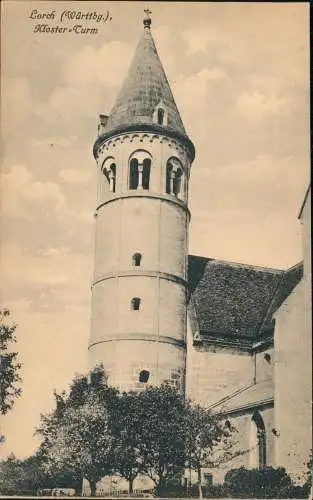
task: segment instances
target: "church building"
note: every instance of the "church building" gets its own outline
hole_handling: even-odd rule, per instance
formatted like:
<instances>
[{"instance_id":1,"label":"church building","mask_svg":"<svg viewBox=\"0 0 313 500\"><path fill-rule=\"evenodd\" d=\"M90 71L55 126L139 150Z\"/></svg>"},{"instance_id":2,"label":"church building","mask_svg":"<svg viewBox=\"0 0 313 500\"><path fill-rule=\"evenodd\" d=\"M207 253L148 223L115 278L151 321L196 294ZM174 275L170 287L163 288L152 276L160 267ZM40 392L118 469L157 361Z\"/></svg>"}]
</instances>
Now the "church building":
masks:
<instances>
[{"instance_id":1,"label":"church building","mask_svg":"<svg viewBox=\"0 0 313 500\"><path fill-rule=\"evenodd\" d=\"M311 447L311 352L312 348L311 315L310 187L307 192L299 217L303 229L303 260L286 271L236 263L188 254L188 235L190 216L188 205L189 181L195 156L195 147L185 129L156 49L151 32L151 20L148 13L144 20L144 27L129 70L109 116L100 115L98 132L93 151L97 165L98 187L95 217L95 257L91 307L91 333L89 343L90 367L103 363L110 384L125 390L140 390L148 384L157 385L167 381L194 400L231 421L237 430L236 437L241 454L212 473L216 481L220 481L227 470L237 467L283 466L301 483Z\"/></svg>"}]
</instances>

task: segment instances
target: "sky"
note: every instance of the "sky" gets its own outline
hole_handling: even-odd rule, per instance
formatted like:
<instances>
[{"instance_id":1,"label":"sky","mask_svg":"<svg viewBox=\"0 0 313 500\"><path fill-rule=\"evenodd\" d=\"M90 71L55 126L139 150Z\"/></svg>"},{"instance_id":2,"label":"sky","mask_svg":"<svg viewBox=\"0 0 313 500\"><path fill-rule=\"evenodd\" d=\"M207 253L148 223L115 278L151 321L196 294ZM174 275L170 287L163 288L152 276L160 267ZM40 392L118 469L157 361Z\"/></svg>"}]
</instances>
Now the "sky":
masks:
<instances>
[{"instance_id":1,"label":"sky","mask_svg":"<svg viewBox=\"0 0 313 500\"><path fill-rule=\"evenodd\" d=\"M87 348L90 320L90 289L93 267L93 216L96 200L96 165L91 151L97 134L98 115L110 111L142 31L144 2L37 2L4 0L1 4L1 131L1 305L10 308L12 320L18 324L16 348L22 363L23 393L11 412L1 419L1 430L7 440L0 448L0 456L5 457L12 452L20 458L31 454L40 442L33 434L41 414L50 411L53 405L53 390L65 390L75 373L84 373L88 368ZM297 218L309 179L309 3L245 3L149 2L152 13L152 33L186 129L196 148L196 157L191 170L190 193L191 220L189 250L192 254L286 270L301 260L301 227ZM39 23L62 27L77 24L98 29L98 33L33 33ZM83 13L110 14L107 22L59 20L62 12L68 10ZM33 17L55 11L55 19L33 19Z\"/></svg>"}]
</instances>

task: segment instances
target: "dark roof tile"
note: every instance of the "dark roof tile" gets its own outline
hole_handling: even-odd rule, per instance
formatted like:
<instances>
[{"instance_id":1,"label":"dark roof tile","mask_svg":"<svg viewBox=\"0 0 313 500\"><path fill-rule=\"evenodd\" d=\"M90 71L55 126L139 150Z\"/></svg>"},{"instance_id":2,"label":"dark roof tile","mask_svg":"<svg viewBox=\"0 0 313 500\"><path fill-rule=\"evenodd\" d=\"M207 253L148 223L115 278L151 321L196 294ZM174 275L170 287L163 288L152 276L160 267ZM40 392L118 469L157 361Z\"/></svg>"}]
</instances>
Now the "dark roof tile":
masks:
<instances>
[{"instance_id":1,"label":"dark roof tile","mask_svg":"<svg viewBox=\"0 0 313 500\"><path fill-rule=\"evenodd\" d=\"M201 337L207 335L211 336L236 338L241 337L256 339L267 334L271 327L272 317L274 313L300 280L302 276L301 265L296 266L285 272L281 270L265 268L216 260L197 256L189 256L188 279L191 303L193 307L194 320L196 320Z\"/></svg>"}]
</instances>

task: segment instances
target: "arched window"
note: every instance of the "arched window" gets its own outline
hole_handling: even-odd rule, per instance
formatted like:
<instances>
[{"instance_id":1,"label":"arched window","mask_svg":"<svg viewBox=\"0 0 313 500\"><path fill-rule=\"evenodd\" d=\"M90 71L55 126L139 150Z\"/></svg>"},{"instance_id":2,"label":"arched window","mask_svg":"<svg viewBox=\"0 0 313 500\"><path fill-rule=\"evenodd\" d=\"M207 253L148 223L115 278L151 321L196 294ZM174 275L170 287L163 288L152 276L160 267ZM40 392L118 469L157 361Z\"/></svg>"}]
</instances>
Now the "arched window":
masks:
<instances>
[{"instance_id":1,"label":"arched window","mask_svg":"<svg viewBox=\"0 0 313 500\"><path fill-rule=\"evenodd\" d=\"M252 466L262 468L266 466L267 459L266 454L267 454L266 445L266 432L264 422L262 416L257 410L253 415L251 421L252 428L251 430L252 444L251 451L252 455L251 458L252 460L250 461Z\"/></svg>"},{"instance_id":2,"label":"arched window","mask_svg":"<svg viewBox=\"0 0 313 500\"><path fill-rule=\"evenodd\" d=\"M135 253L132 258L132 262L133 266L140 266L141 262L142 255L139 253Z\"/></svg>"},{"instance_id":3,"label":"arched window","mask_svg":"<svg viewBox=\"0 0 313 500\"><path fill-rule=\"evenodd\" d=\"M137 189L138 187L139 174L138 169L138 160L135 158L133 158L130 162L130 166L129 185L129 189Z\"/></svg>"},{"instance_id":4,"label":"arched window","mask_svg":"<svg viewBox=\"0 0 313 500\"><path fill-rule=\"evenodd\" d=\"M143 383L147 383L149 379L150 373L150 372L146 370L142 370L139 374L139 382Z\"/></svg>"},{"instance_id":5,"label":"arched window","mask_svg":"<svg viewBox=\"0 0 313 500\"><path fill-rule=\"evenodd\" d=\"M181 183L182 171L179 167L175 172L175 176L173 180L173 193L176 197L177 196L180 194L181 188Z\"/></svg>"},{"instance_id":6,"label":"arched window","mask_svg":"<svg viewBox=\"0 0 313 500\"><path fill-rule=\"evenodd\" d=\"M114 193L116 188L116 175L117 171L116 164L113 159L114 158L110 157L103 162L101 170L108 183L109 187L109 191Z\"/></svg>"},{"instance_id":7,"label":"arched window","mask_svg":"<svg viewBox=\"0 0 313 500\"><path fill-rule=\"evenodd\" d=\"M131 303L131 309L134 310L138 311L140 308L141 299L137 297L133 297L135 298L132 298Z\"/></svg>"},{"instance_id":8,"label":"arched window","mask_svg":"<svg viewBox=\"0 0 313 500\"><path fill-rule=\"evenodd\" d=\"M161 100L160 100L155 107L153 112L152 119L153 123L154 123L160 126L167 126L168 124L168 114L167 109L163 101Z\"/></svg>"},{"instance_id":9,"label":"arched window","mask_svg":"<svg viewBox=\"0 0 313 500\"><path fill-rule=\"evenodd\" d=\"M172 165L170 164L168 164L166 170L166 193L168 194L172 194L171 189L171 179Z\"/></svg>"},{"instance_id":10,"label":"arched window","mask_svg":"<svg viewBox=\"0 0 313 500\"><path fill-rule=\"evenodd\" d=\"M115 192L116 182L116 164L114 163L113 162L107 170L106 168L105 174L107 178L109 183L109 187L110 191L114 193Z\"/></svg>"},{"instance_id":11,"label":"arched window","mask_svg":"<svg viewBox=\"0 0 313 500\"><path fill-rule=\"evenodd\" d=\"M170 158L167 163L166 170L166 193L177 196L181 195L182 180L182 176L183 172L181 164L179 160L175 158Z\"/></svg>"},{"instance_id":12,"label":"arched window","mask_svg":"<svg viewBox=\"0 0 313 500\"><path fill-rule=\"evenodd\" d=\"M165 113L163 108L159 108L157 111L157 124L159 125L163 125L164 117L164 113Z\"/></svg>"},{"instance_id":13,"label":"arched window","mask_svg":"<svg viewBox=\"0 0 313 500\"><path fill-rule=\"evenodd\" d=\"M150 175L151 161L149 158L145 158L143 162L142 182L142 188L147 190L149 189Z\"/></svg>"},{"instance_id":14,"label":"arched window","mask_svg":"<svg viewBox=\"0 0 313 500\"><path fill-rule=\"evenodd\" d=\"M129 165L129 189L143 189L148 190L150 182L151 159L148 152L143 150L139 150L132 154Z\"/></svg>"}]
</instances>

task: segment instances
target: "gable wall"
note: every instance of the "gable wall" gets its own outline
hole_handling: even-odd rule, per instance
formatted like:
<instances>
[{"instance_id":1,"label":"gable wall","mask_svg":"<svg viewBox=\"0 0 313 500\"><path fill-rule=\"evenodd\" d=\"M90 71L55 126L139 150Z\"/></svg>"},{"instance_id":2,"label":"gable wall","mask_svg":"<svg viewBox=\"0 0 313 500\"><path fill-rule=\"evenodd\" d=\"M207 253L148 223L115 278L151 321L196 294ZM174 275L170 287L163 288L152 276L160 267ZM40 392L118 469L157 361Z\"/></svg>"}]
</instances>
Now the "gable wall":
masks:
<instances>
[{"instance_id":1,"label":"gable wall","mask_svg":"<svg viewBox=\"0 0 313 500\"><path fill-rule=\"evenodd\" d=\"M293 475L295 479L301 481L301 471L306 469L305 465L308 460L309 451L312 446L312 420L311 405L312 395L311 391L312 369L312 332L307 329L305 311L305 280L302 280L276 313L275 342L275 361L274 365L275 383L275 427L279 433L279 437L275 440L275 461L277 466L282 465Z\"/></svg>"}]
</instances>

